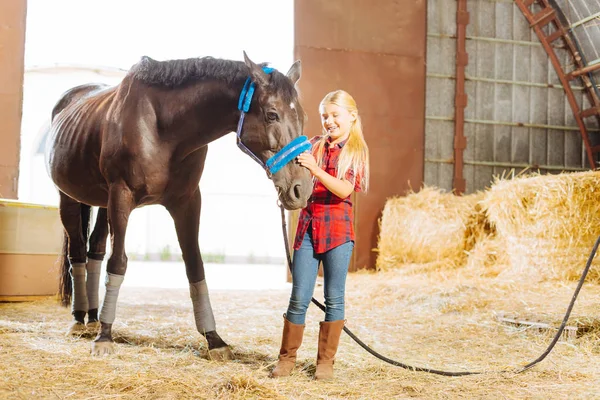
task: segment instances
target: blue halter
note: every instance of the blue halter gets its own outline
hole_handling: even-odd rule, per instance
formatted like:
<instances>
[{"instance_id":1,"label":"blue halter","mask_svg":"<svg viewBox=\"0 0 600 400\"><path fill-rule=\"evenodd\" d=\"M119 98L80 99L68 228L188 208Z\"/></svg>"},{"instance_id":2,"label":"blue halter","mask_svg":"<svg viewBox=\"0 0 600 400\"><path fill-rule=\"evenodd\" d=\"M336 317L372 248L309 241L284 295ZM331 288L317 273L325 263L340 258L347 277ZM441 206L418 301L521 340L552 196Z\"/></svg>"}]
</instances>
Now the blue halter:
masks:
<instances>
[{"instance_id":1,"label":"blue halter","mask_svg":"<svg viewBox=\"0 0 600 400\"><path fill-rule=\"evenodd\" d=\"M307 137L303 135L296 138L264 163L249 149L243 143L241 139L242 129L245 116L249 109L255 89L255 84L249 76L245 82L238 101L238 108L241 112L236 133L237 135L237 144L239 148L253 159L266 170L269 178L300 154L310 149L311 145ZM274 69L269 67L261 67L266 74L272 73Z\"/></svg>"}]
</instances>

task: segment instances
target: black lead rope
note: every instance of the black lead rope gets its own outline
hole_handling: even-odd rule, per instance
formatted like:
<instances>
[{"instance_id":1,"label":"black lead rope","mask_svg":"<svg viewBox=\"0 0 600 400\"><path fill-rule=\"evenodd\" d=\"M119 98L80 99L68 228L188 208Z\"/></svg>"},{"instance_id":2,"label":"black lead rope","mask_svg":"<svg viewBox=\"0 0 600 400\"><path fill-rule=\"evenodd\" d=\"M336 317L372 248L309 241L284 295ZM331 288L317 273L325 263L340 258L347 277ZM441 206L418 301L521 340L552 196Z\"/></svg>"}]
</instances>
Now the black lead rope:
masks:
<instances>
[{"instance_id":1,"label":"black lead rope","mask_svg":"<svg viewBox=\"0 0 600 400\"><path fill-rule=\"evenodd\" d=\"M343 330L359 345L368 352L377 358L392 365L416 372L423 372L445 376L457 376L476 375L485 373L498 372L502 373L507 372L521 373L531 368L546 358L550 353L560 338L562 334L583 284L591 266L592 262L600 244L600 235L595 243L571 300L561 324L555 336L545 351L535 360L527 364L519 370L513 371L506 370L498 371L489 371L485 372L481 371L475 372L468 371L456 372L437 370L428 368L412 366L389 358L384 356L372 349L362 341L348 328L344 326ZM280 203L279 205L281 212L283 235L285 244L287 261L290 272L292 271L292 262L289 245L284 207ZM325 313L325 307L313 297L311 301Z\"/></svg>"}]
</instances>

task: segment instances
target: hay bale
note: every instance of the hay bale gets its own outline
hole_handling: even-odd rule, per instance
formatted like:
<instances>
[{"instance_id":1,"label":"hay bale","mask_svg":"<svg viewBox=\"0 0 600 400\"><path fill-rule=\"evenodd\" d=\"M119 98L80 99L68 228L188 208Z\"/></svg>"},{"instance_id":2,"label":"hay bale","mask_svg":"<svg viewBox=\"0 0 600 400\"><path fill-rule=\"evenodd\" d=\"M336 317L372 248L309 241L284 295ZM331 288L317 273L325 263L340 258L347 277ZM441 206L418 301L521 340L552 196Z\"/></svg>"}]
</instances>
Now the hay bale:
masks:
<instances>
[{"instance_id":1,"label":"hay bale","mask_svg":"<svg viewBox=\"0 0 600 400\"><path fill-rule=\"evenodd\" d=\"M457 196L434 187L424 187L419 193L411 192L407 196L390 198L386 203L380 222L380 234L378 246L377 270L387 270L397 268L400 264L442 262L449 267L463 264L468 251L474 246L478 236L486 233L485 216L478 203L483 197L482 192L466 196Z\"/></svg>"},{"instance_id":2,"label":"hay bale","mask_svg":"<svg viewBox=\"0 0 600 400\"><path fill-rule=\"evenodd\" d=\"M591 171L575 173L564 173L557 175L543 175L535 174L508 180L497 179L481 201L489 220L494 226L510 259L510 266L506 273L517 274L522 277L545 279L578 279L583 269L593 245L600 232L600 173ZM598 281L600 277L599 268L591 268L589 279Z\"/></svg>"},{"instance_id":3,"label":"hay bale","mask_svg":"<svg viewBox=\"0 0 600 400\"><path fill-rule=\"evenodd\" d=\"M472 249L468 251L468 256L465 267L465 271L475 276L482 277L496 277L508 267L505 267L511 263L505 249L504 242L497 237L495 231L490 230L489 234L479 236ZM489 222L486 219L486 224Z\"/></svg>"}]
</instances>

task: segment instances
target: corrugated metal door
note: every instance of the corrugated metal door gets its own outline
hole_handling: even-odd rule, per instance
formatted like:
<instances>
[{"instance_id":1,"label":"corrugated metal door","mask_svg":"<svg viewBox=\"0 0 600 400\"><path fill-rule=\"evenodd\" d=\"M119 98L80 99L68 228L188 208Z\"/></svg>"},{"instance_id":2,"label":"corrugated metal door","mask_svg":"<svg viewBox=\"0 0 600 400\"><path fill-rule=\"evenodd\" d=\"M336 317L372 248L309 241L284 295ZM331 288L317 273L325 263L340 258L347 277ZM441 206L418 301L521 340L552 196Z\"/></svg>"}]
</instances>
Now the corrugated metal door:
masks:
<instances>
[{"instance_id":1,"label":"corrugated metal door","mask_svg":"<svg viewBox=\"0 0 600 400\"><path fill-rule=\"evenodd\" d=\"M517 173L527 168L548 172L570 171L588 169L580 133L557 76L542 46L517 6L510 0L475 0L467 2L471 20L467 28L467 51L470 59L466 71L466 87L468 103L465 113L465 134L468 143L464 153L464 173L467 194L488 187L494 176L505 174L514 169ZM456 24L456 0L428 0L427 58L427 78L425 156L425 183L451 190L453 171L454 116ZM577 101L585 107L587 101L581 88L574 88ZM570 62L567 51L556 49L565 66Z\"/></svg>"}]
</instances>

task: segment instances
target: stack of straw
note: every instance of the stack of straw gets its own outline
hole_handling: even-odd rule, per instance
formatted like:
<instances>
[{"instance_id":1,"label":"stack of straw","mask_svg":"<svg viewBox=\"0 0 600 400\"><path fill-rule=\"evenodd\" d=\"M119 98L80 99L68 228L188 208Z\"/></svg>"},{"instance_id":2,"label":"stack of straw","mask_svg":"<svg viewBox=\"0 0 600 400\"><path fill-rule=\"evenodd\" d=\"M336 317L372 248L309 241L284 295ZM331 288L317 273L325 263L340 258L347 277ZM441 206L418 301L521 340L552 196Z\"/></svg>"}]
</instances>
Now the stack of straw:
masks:
<instances>
[{"instance_id":1,"label":"stack of straw","mask_svg":"<svg viewBox=\"0 0 600 400\"><path fill-rule=\"evenodd\" d=\"M578 279L584 267L594 242L600 234L600 173L591 171L576 173L565 173L558 175L534 175L508 180L497 180L485 196L482 203L490 222L495 228L510 258L510 269L504 272L517 274L522 277L542 279ZM600 277L600 270L593 266L589 276L589 280L598 281Z\"/></svg>"},{"instance_id":2,"label":"stack of straw","mask_svg":"<svg viewBox=\"0 0 600 400\"><path fill-rule=\"evenodd\" d=\"M463 264L469 250L473 247L479 236L485 233L484 215L478 204L484 195L480 193L461 197L434 187L424 187L419 193L411 192L405 197L390 198L386 203L380 222L380 236L378 246L377 270L389 270L408 263L427 263L444 261L445 265L454 266Z\"/></svg>"}]
</instances>

